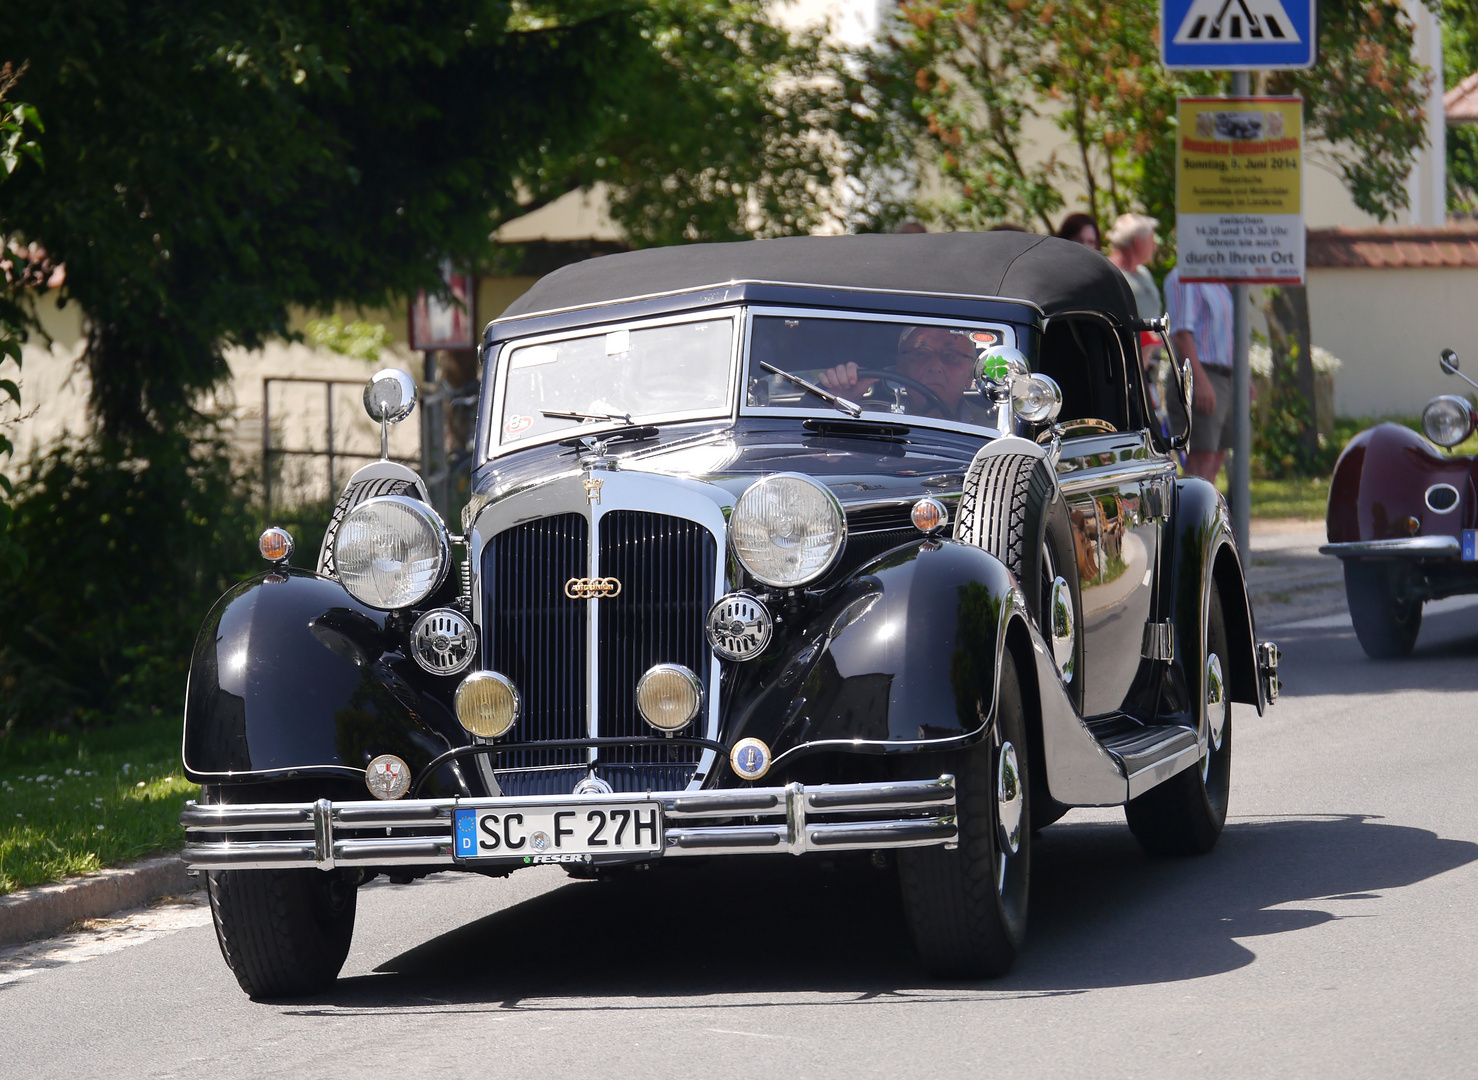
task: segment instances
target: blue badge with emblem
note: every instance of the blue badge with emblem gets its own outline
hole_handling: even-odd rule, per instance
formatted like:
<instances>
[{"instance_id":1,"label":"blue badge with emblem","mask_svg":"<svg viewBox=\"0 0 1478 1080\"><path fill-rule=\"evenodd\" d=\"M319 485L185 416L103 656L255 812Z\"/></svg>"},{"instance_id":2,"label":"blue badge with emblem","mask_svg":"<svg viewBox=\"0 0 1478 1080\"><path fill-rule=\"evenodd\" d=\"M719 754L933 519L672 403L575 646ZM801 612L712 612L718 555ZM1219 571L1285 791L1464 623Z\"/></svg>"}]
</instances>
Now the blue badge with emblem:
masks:
<instances>
[{"instance_id":1,"label":"blue badge with emblem","mask_svg":"<svg viewBox=\"0 0 1478 1080\"><path fill-rule=\"evenodd\" d=\"M1462 561L1478 561L1478 530L1470 529L1463 529L1462 534Z\"/></svg>"},{"instance_id":2,"label":"blue badge with emblem","mask_svg":"<svg viewBox=\"0 0 1478 1080\"><path fill-rule=\"evenodd\" d=\"M454 815L454 836L455 854L459 857L471 857L477 855L476 824L476 813L469 809L458 809Z\"/></svg>"}]
</instances>

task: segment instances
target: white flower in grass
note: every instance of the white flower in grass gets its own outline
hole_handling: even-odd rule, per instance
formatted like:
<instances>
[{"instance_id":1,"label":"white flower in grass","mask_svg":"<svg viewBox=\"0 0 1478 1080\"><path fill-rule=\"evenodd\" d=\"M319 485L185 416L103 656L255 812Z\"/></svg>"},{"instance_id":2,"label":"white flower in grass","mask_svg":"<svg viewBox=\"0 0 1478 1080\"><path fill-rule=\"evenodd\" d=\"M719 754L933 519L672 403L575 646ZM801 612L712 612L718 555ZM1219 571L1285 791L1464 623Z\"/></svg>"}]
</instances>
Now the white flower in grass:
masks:
<instances>
[{"instance_id":1,"label":"white flower in grass","mask_svg":"<svg viewBox=\"0 0 1478 1080\"><path fill-rule=\"evenodd\" d=\"M136 783L135 787L141 789L146 787L146 781L140 781Z\"/></svg>"},{"instance_id":2,"label":"white flower in grass","mask_svg":"<svg viewBox=\"0 0 1478 1080\"><path fill-rule=\"evenodd\" d=\"M105 825L101 824L95 825L95 830L101 831L105 829Z\"/></svg>"}]
</instances>

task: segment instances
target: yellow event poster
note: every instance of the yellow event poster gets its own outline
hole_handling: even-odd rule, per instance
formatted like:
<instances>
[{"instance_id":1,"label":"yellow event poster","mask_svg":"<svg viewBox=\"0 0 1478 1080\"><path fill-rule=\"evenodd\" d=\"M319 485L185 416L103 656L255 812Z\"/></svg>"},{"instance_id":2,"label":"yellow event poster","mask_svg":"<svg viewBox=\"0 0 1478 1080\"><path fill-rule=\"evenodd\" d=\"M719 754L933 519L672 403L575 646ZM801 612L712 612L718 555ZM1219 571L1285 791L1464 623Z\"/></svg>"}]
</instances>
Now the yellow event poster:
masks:
<instances>
[{"instance_id":1,"label":"yellow event poster","mask_svg":"<svg viewBox=\"0 0 1478 1080\"><path fill-rule=\"evenodd\" d=\"M1176 170L1177 241L1181 280L1253 284L1302 284L1304 279L1304 232L1302 202L1302 100L1296 97L1201 97L1179 99Z\"/></svg>"}]
</instances>

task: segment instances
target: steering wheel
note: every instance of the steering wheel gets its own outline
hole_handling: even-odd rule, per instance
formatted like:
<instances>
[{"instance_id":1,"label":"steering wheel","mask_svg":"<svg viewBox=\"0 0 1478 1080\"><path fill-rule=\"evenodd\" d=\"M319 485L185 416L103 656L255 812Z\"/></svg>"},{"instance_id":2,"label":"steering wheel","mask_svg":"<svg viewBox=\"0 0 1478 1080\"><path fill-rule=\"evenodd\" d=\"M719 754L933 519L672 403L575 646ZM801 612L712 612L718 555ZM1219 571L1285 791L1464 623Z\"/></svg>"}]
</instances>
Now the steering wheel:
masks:
<instances>
[{"instance_id":1,"label":"steering wheel","mask_svg":"<svg viewBox=\"0 0 1478 1080\"><path fill-rule=\"evenodd\" d=\"M937 393L921 382L912 378L900 375L896 372L868 369L858 370L857 376L858 380L869 378L880 382L897 384L922 396L930 407L938 410L946 419L955 419L954 411L939 397Z\"/></svg>"}]
</instances>

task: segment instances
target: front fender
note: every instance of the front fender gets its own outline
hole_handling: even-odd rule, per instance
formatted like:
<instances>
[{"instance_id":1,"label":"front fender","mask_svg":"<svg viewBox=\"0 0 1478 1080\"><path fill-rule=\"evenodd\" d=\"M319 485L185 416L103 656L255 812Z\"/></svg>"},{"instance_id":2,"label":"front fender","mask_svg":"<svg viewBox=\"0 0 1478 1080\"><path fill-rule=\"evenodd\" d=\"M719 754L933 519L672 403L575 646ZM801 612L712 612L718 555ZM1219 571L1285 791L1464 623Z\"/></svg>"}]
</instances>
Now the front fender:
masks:
<instances>
[{"instance_id":1,"label":"front fender","mask_svg":"<svg viewBox=\"0 0 1478 1080\"><path fill-rule=\"evenodd\" d=\"M1332 477L1326 517L1326 532L1330 544L1407 538L1413 535L1461 537L1462 528L1472 528L1478 518L1473 479L1474 458L1466 456L1447 456L1437 451L1421 435L1399 424L1383 423L1359 433L1349 442L1338 460ZM1426 493L1432 484L1449 483L1460 493L1457 509L1439 513L1426 506ZM1409 521L1414 518L1419 524L1416 534L1411 533Z\"/></svg>"},{"instance_id":2,"label":"front fender","mask_svg":"<svg viewBox=\"0 0 1478 1080\"><path fill-rule=\"evenodd\" d=\"M996 662L1014 583L1004 565L981 549L949 541L925 541L893 551L862 567L848 583L830 592L819 612L792 619L770 656L743 666L732 690L725 728L731 741L753 736L774 748L777 762L825 749L877 753L946 748L979 738L992 708Z\"/></svg>"},{"instance_id":3,"label":"front fender","mask_svg":"<svg viewBox=\"0 0 1478 1080\"><path fill-rule=\"evenodd\" d=\"M366 764L381 753L395 753L418 770L437 754L466 741L445 704L419 686L413 663L392 647L385 614L356 603L337 581L297 569L260 574L228 591L208 614L193 652L186 698L182 754L186 773L193 781L211 784L317 775L362 777Z\"/></svg>"}]
</instances>

